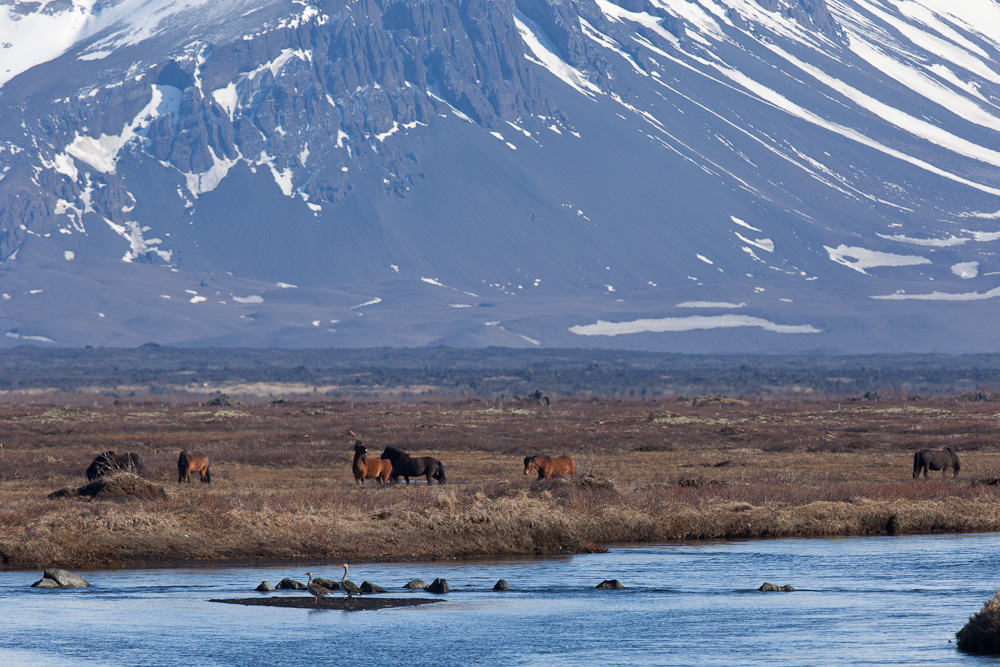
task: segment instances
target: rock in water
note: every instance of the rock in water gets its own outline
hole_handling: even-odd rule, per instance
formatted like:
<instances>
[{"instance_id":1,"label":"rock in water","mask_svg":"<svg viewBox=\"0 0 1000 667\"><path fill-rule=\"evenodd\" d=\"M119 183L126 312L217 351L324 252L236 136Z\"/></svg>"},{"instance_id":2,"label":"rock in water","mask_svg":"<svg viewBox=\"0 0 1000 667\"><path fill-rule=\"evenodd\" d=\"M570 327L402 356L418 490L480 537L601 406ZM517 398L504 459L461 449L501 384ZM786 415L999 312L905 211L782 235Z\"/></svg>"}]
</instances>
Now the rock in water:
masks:
<instances>
[{"instance_id":1,"label":"rock in water","mask_svg":"<svg viewBox=\"0 0 1000 667\"><path fill-rule=\"evenodd\" d=\"M426 588L427 584L423 580L419 579L414 579L409 582L402 587L404 588L414 590L418 590Z\"/></svg>"},{"instance_id":2,"label":"rock in water","mask_svg":"<svg viewBox=\"0 0 1000 667\"><path fill-rule=\"evenodd\" d=\"M277 589L269 582L265 580L258 585L255 590L261 592L271 592Z\"/></svg>"},{"instance_id":3,"label":"rock in water","mask_svg":"<svg viewBox=\"0 0 1000 667\"><path fill-rule=\"evenodd\" d=\"M602 590L620 590L625 588L623 584L619 580L615 579L606 580L597 585L596 588Z\"/></svg>"},{"instance_id":4,"label":"rock in water","mask_svg":"<svg viewBox=\"0 0 1000 667\"><path fill-rule=\"evenodd\" d=\"M360 590L364 593L374 593L376 594L381 593L385 593L386 589L376 584L367 581L363 581L363 582L360 586Z\"/></svg>"},{"instance_id":5,"label":"rock in water","mask_svg":"<svg viewBox=\"0 0 1000 667\"><path fill-rule=\"evenodd\" d=\"M509 591L509 585L507 581L503 579L499 579L496 583L493 588L494 591Z\"/></svg>"},{"instance_id":6,"label":"rock in water","mask_svg":"<svg viewBox=\"0 0 1000 667\"><path fill-rule=\"evenodd\" d=\"M768 582L765 582L756 590L766 592L794 592L795 590L792 586L788 585L779 586Z\"/></svg>"},{"instance_id":7,"label":"rock in water","mask_svg":"<svg viewBox=\"0 0 1000 667\"><path fill-rule=\"evenodd\" d=\"M42 579L32 585L32 587L41 588L83 588L91 586L85 579L66 570L55 568L45 569Z\"/></svg>"},{"instance_id":8,"label":"rock in water","mask_svg":"<svg viewBox=\"0 0 1000 667\"><path fill-rule=\"evenodd\" d=\"M432 583L423 589L429 592L441 594L448 593L450 589L447 581L442 578L436 578Z\"/></svg>"},{"instance_id":9,"label":"rock in water","mask_svg":"<svg viewBox=\"0 0 1000 667\"><path fill-rule=\"evenodd\" d=\"M290 578L283 578L275 588L279 590L306 590L306 585Z\"/></svg>"},{"instance_id":10,"label":"rock in water","mask_svg":"<svg viewBox=\"0 0 1000 667\"><path fill-rule=\"evenodd\" d=\"M322 586L326 588L331 591L337 591L342 589L340 581L336 581L320 577L314 577L313 582Z\"/></svg>"}]
</instances>

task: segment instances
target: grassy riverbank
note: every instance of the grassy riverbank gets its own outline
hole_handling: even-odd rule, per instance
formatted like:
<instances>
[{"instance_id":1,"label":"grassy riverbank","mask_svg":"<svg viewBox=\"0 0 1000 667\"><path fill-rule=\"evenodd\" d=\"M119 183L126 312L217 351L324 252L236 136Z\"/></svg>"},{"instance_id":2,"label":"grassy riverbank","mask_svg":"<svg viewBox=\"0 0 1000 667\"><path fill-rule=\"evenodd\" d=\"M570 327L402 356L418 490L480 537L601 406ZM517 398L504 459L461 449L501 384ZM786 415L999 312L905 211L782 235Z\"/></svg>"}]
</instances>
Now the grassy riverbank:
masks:
<instances>
[{"instance_id":1,"label":"grassy riverbank","mask_svg":"<svg viewBox=\"0 0 1000 667\"><path fill-rule=\"evenodd\" d=\"M554 401L551 407L526 403L498 408L491 403L289 403L211 407L145 403L71 408L40 405L0 405L0 568L54 567L93 568L203 561L347 560L468 557L595 550L608 543L738 537L849 535L1000 530L1000 450L996 439L1000 408L992 404L932 399L903 402ZM47 498L53 490L85 484L84 471L95 454L108 449L139 452L147 462L146 477L167 489L167 498L121 502ZM350 467L354 439L364 440L376 457L386 444L444 461L447 485L355 486ZM958 478L911 479L912 453L917 448L951 446L960 452L963 468ZM522 476L522 457L535 453L568 454L577 459L579 480L539 481ZM212 484L176 484L176 455L183 448L202 451L212 458Z\"/></svg>"}]
</instances>

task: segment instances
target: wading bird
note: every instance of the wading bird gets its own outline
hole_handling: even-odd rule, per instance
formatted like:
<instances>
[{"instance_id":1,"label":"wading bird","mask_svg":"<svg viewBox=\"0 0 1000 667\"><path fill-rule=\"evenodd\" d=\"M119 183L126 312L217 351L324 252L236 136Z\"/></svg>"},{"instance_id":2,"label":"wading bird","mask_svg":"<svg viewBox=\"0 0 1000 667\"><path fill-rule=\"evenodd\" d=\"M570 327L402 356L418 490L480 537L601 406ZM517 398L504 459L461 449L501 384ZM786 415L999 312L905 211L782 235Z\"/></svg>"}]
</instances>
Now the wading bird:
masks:
<instances>
[{"instance_id":1,"label":"wading bird","mask_svg":"<svg viewBox=\"0 0 1000 667\"><path fill-rule=\"evenodd\" d=\"M307 585L307 591L315 596L314 604L318 603L320 597L328 595L331 591L325 587L313 582L313 576L311 572L306 573L309 578Z\"/></svg>"},{"instance_id":2,"label":"wading bird","mask_svg":"<svg viewBox=\"0 0 1000 667\"><path fill-rule=\"evenodd\" d=\"M339 566L344 568L344 574L341 583L342 587L346 592L350 599L355 594L363 596L363 592L359 589L357 585L347 579L348 573L348 564L342 564Z\"/></svg>"}]
</instances>

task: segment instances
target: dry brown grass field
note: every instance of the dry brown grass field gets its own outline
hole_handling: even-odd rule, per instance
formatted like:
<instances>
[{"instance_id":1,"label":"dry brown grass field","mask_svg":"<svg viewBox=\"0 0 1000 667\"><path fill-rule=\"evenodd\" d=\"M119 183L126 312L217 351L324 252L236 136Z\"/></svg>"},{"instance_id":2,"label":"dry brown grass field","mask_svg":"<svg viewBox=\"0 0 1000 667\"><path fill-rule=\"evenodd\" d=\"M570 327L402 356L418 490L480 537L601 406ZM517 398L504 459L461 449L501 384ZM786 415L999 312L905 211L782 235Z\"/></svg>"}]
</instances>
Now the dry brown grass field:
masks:
<instances>
[{"instance_id":1,"label":"dry brown grass field","mask_svg":"<svg viewBox=\"0 0 1000 667\"><path fill-rule=\"evenodd\" d=\"M56 567L93 568L204 562L276 562L292 560L450 558L596 550L613 543L747 537L849 535L1000 530L1000 442L1000 406L945 398L889 401L705 400L648 401L555 400L550 407L527 402L499 407L490 402L279 402L218 407L140 402L93 406L0 403L0 568ZM145 477L166 489L167 498L120 501L48 497L54 490L85 485L84 471L96 454L107 450L139 452L147 464ZM441 459L447 472L447 484L356 485L350 470L354 440L363 440L376 457L386 445ZM963 466L958 477L912 480L912 453L922 447L957 449ZM522 457L535 454L570 455L577 461L578 479L539 481L523 475ZM211 458L212 483L177 484L176 461L181 449L201 451Z\"/></svg>"}]
</instances>

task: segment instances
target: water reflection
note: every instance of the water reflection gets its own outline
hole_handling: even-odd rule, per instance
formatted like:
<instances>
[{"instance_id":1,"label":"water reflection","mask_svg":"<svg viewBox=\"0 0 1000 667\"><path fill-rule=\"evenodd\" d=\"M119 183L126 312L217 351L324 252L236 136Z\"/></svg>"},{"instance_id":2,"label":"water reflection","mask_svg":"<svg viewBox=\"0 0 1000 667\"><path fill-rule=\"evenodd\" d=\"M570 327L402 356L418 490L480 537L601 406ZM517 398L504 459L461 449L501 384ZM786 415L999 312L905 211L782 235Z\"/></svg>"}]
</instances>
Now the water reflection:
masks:
<instances>
[{"instance_id":1,"label":"water reflection","mask_svg":"<svg viewBox=\"0 0 1000 667\"><path fill-rule=\"evenodd\" d=\"M1000 537L992 535L753 541L615 548L609 553L560 558L447 563L357 564L358 576L386 587L394 597L430 595L400 589L408 580L446 577L452 589L444 604L363 612L248 607L210 603L209 598L253 597L257 583L289 576L304 581L305 569L330 579L338 571L334 565L81 572L94 586L84 590L44 591L28 588L40 573L0 573L0 664L7 665L192 665L294 665L333 662L345 665L862 665L980 664L988 661L960 654L953 647L954 634L1000 584ZM764 581L795 586L797 592L764 594L755 590ZM595 584L615 577L628 587L621 591L597 591ZM510 582L511 592L491 591L499 577ZM270 595L305 595L302 591Z\"/></svg>"}]
</instances>

